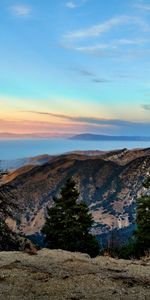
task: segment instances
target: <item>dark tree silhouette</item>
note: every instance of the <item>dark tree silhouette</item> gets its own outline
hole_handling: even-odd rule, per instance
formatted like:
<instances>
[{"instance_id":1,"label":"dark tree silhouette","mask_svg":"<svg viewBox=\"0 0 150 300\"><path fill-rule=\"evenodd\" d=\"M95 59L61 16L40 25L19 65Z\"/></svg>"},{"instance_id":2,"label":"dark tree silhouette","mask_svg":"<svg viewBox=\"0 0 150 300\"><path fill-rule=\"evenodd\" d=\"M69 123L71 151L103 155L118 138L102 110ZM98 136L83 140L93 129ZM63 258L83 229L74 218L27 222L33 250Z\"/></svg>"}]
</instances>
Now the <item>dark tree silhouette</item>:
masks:
<instances>
[{"instance_id":1,"label":"dark tree silhouette","mask_svg":"<svg viewBox=\"0 0 150 300\"><path fill-rule=\"evenodd\" d=\"M65 185L61 191L60 197L54 199L54 204L52 208L48 208L48 216L45 224L41 232L45 234L45 241L48 248L55 249L62 249L70 251L74 251L87 252L91 257L95 256L99 254L99 247L98 243L96 239L89 231L93 223L92 215L89 212L88 208L85 203L77 203L78 198L79 194L75 187L75 183L72 179L68 179Z\"/></svg>"},{"instance_id":2,"label":"dark tree silhouette","mask_svg":"<svg viewBox=\"0 0 150 300\"><path fill-rule=\"evenodd\" d=\"M137 229L135 233L135 234L137 241L137 248L139 254L142 255L147 251L150 250L150 195L146 194L137 200L137 215L136 217ZM148 178L144 184L144 187L148 189L150 186L150 178Z\"/></svg>"}]
</instances>

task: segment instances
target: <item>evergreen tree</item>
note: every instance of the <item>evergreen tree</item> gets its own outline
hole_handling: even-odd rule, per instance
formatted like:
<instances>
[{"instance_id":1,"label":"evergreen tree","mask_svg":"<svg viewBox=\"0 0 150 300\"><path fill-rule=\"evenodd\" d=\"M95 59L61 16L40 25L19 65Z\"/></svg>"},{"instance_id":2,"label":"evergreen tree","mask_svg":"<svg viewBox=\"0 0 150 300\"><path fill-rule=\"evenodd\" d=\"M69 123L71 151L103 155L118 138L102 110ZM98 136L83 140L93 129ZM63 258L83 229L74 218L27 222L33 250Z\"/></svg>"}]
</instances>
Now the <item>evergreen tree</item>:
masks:
<instances>
[{"instance_id":1,"label":"evergreen tree","mask_svg":"<svg viewBox=\"0 0 150 300\"><path fill-rule=\"evenodd\" d=\"M143 196L137 200L137 215L136 217L137 229L135 233L135 235L137 239L137 249L139 254L142 255L147 251L150 250L150 197L149 195L145 195ZM145 183L144 182L144 187L149 188L150 186L150 179L149 177Z\"/></svg>"},{"instance_id":2,"label":"evergreen tree","mask_svg":"<svg viewBox=\"0 0 150 300\"><path fill-rule=\"evenodd\" d=\"M99 248L98 243L95 237L89 233L89 231L93 223L92 215L89 212L88 208L85 203L77 203L77 201L79 194L75 187L75 183L72 179L68 179L65 185L61 191L60 197L54 199L54 204L52 208L48 208L48 217L46 218L46 222L42 230L45 235L45 241L48 248L55 249L62 249L70 251L74 251L87 252L91 257L95 256L99 254Z\"/></svg>"},{"instance_id":3,"label":"evergreen tree","mask_svg":"<svg viewBox=\"0 0 150 300\"><path fill-rule=\"evenodd\" d=\"M136 220L137 227L133 235L128 244L123 247L122 248L120 252L120 257L125 258L129 258L134 257L139 258L144 255L148 252L150 251L150 196L148 191L148 193L146 192L143 196L138 199L137 199ZM149 176L145 182L144 182L143 186L147 189L149 189L150 185L150 178Z\"/></svg>"}]
</instances>

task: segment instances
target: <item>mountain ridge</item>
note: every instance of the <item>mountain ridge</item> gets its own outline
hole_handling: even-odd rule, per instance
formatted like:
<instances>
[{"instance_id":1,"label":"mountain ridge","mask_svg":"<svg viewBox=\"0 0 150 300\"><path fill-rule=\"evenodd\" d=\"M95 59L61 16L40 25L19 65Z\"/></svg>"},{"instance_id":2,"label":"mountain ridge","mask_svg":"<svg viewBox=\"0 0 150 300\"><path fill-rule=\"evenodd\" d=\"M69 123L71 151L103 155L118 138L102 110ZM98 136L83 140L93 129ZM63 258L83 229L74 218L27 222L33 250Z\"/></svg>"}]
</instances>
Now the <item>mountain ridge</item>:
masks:
<instances>
[{"instance_id":1,"label":"mountain ridge","mask_svg":"<svg viewBox=\"0 0 150 300\"><path fill-rule=\"evenodd\" d=\"M91 140L96 141L94 140L107 141L150 141L150 136L115 136L107 135L93 134L89 133L85 133L83 134L78 134L71 137L70 139L75 140Z\"/></svg>"},{"instance_id":2,"label":"mountain ridge","mask_svg":"<svg viewBox=\"0 0 150 300\"><path fill-rule=\"evenodd\" d=\"M95 156L81 154L71 154L61 155L53 158L48 162L40 166L28 166L18 169L11 174L5 175L3 183L4 186L11 186L11 190L15 190L15 201L18 206L18 211L13 210L14 219L7 218L7 224L14 230L29 236L33 236L39 234L42 227L45 221L46 211L46 207L52 205L54 196L59 196L60 189L64 184L67 178L73 177L76 182L76 186L80 193L79 201L84 200L92 213L95 222L91 232L99 237L102 235L109 235L112 230L121 230L125 241L128 235L127 232L131 234L134 229L135 223L135 216L136 200L144 191L142 184L150 170L150 148L145 149L135 150L130 151L125 150L114 152L112 156L110 153L105 153L105 159L103 155Z\"/></svg>"}]
</instances>

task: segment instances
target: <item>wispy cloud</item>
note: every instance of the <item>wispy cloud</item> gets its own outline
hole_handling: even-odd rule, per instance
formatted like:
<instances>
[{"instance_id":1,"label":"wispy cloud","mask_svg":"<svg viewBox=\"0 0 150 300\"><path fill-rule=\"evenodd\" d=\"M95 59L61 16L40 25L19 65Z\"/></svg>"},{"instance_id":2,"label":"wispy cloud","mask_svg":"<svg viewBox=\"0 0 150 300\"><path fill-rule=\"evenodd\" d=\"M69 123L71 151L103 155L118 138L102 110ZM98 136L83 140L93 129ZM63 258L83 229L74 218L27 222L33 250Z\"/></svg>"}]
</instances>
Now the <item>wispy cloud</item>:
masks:
<instances>
[{"instance_id":1,"label":"wispy cloud","mask_svg":"<svg viewBox=\"0 0 150 300\"><path fill-rule=\"evenodd\" d=\"M143 134L149 136L150 128L150 122L133 122L125 120L117 119L105 119L92 117L78 116L70 116L62 114L40 111L25 111L29 114L34 114L38 115L49 116L49 121L45 121L35 120L31 121L31 118L27 120L8 120L0 119L0 133L8 132L6 133L31 134L35 133L40 134L41 132L41 136L45 136L46 132L48 135L53 134L71 134L72 135L76 133L90 132L94 132L106 134L118 134L127 135L127 133L130 135L137 135L137 133L142 136Z\"/></svg>"},{"instance_id":2,"label":"wispy cloud","mask_svg":"<svg viewBox=\"0 0 150 300\"><path fill-rule=\"evenodd\" d=\"M117 119L107 119L92 117L76 116L72 116L61 114L54 113L50 112L36 111L26 111L29 113L41 115L46 115L52 117L54 117L71 121L77 123L91 124L96 125L117 126L121 126L125 127L136 126L140 124L142 125L140 126L147 124L145 125L150 126L150 122L148 123L132 122L132 121Z\"/></svg>"},{"instance_id":3,"label":"wispy cloud","mask_svg":"<svg viewBox=\"0 0 150 300\"><path fill-rule=\"evenodd\" d=\"M75 0L73 1L69 1L65 3L65 6L70 9L75 9L81 6L87 2L87 0Z\"/></svg>"},{"instance_id":4,"label":"wispy cloud","mask_svg":"<svg viewBox=\"0 0 150 300\"><path fill-rule=\"evenodd\" d=\"M150 104L143 104L142 107L144 110L150 111Z\"/></svg>"},{"instance_id":5,"label":"wispy cloud","mask_svg":"<svg viewBox=\"0 0 150 300\"><path fill-rule=\"evenodd\" d=\"M64 38L67 39L72 40L85 39L93 37L97 37L101 35L106 32L110 31L113 28L122 25L129 24L133 24L140 27L143 31L145 31L149 30L149 27L146 22L136 17L124 16L120 16L118 17L114 17L103 23L96 25L83 29L71 32L68 33L64 35Z\"/></svg>"},{"instance_id":6,"label":"wispy cloud","mask_svg":"<svg viewBox=\"0 0 150 300\"><path fill-rule=\"evenodd\" d=\"M78 52L85 54L93 55L99 57L112 57L117 55L119 56L121 54L119 50L114 47L110 47L109 49L108 45L104 45L98 44L91 46L93 45L80 46L72 45L68 45L62 44L61 46L62 48Z\"/></svg>"},{"instance_id":7,"label":"wispy cloud","mask_svg":"<svg viewBox=\"0 0 150 300\"><path fill-rule=\"evenodd\" d=\"M148 42L150 42L150 39L121 39L117 40L115 43L115 40L113 44L117 46L118 45L143 45Z\"/></svg>"},{"instance_id":8,"label":"wispy cloud","mask_svg":"<svg viewBox=\"0 0 150 300\"><path fill-rule=\"evenodd\" d=\"M121 57L125 59L136 58L142 57L149 55L149 48L144 47L145 45L150 43L150 38L149 40L148 34L150 31L150 27L148 23L143 19L135 16L130 16L123 15L109 19L105 22L83 29L66 33L62 36L61 47L78 52L85 54L88 54L100 57ZM124 36L116 39L113 32L114 30L118 32L118 36L124 32ZM107 39L106 33L110 32L109 33L109 39ZM126 34L130 31L130 35ZM139 36L137 39L137 31ZM103 41L105 37L105 42Z\"/></svg>"},{"instance_id":9,"label":"wispy cloud","mask_svg":"<svg viewBox=\"0 0 150 300\"><path fill-rule=\"evenodd\" d=\"M112 55L112 52L109 51L108 46L108 45L97 44L92 46L93 45L79 46L67 44L61 44L61 46L62 48L71 50L87 54L91 54L101 56L107 56Z\"/></svg>"},{"instance_id":10,"label":"wispy cloud","mask_svg":"<svg viewBox=\"0 0 150 300\"><path fill-rule=\"evenodd\" d=\"M14 5L10 7L10 9L11 13L15 16L22 17L27 17L31 15L32 10L30 6L21 4L16 4L18 5Z\"/></svg>"},{"instance_id":11,"label":"wispy cloud","mask_svg":"<svg viewBox=\"0 0 150 300\"><path fill-rule=\"evenodd\" d=\"M67 2L66 2L65 6L68 8L73 9L75 9L77 6L75 2L71 1Z\"/></svg>"},{"instance_id":12,"label":"wispy cloud","mask_svg":"<svg viewBox=\"0 0 150 300\"><path fill-rule=\"evenodd\" d=\"M145 39L133 40L135 39L131 40L122 39L120 40L115 40L110 43L106 44L102 44L98 43L93 45L86 45L84 46L68 44L61 44L61 47L70 50L78 52L85 54L93 55L99 57L121 57L130 59L136 59L140 57L145 57L150 55L150 50L147 48L146 50L143 46L147 43L150 42L150 40ZM131 46L137 46L136 48L134 47L134 48ZM139 47L142 46L141 48Z\"/></svg>"},{"instance_id":13,"label":"wispy cloud","mask_svg":"<svg viewBox=\"0 0 150 300\"><path fill-rule=\"evenodd\" d=\"M0 133L15 133L22 134L27 133L25 134L38 133L47 133L47 134L56 133L60 134L61 133L68 134L66 133L74 132L75 129L80 131L81 130L83 126L82 126L79 124L73 125L75 124L70 124L63 122L63 120L58 123L54 122L52 121L54 120L49 120L49 122L43 121L33 120L35 121L27 120L12 120L0 119Z\"/></svg>"},{"instance_id":14,"label":"wispy cloud","mask_svg":"<svg viewBox=\"0 0 150 300\"><path fill-rule=\"evenodd\" d=\"M87 77L92 77L96 75L92 72L83 68L71 68L71 71L73 71L77 73L82 76Z\"/></svg>"},{"instance_id":15,"label":"wispy cloud","mask_svg":"<svg viewBox=\"0 0 150 300\"><path fill-rule=\"evenodd\" d=\"M138 2L135 4L134 5L135 8L147 11L150 11L150 4L147 4L140 1L141 2Z\"/></svg>"},{"instance_id":16,"label":"wispy cloud","mask_svg":"<svg viewBox=\"0 0 150 300\"><path fill-rule=\"evenodd\" d=\"M94 78L92 81L95 83L106 83L110 82L112 81L106 79L100 78L102 79L98 78Z\"/></svg>"},{"instance_id":17,"label":"wispy cloud","mask_svg":"<svg viewBox=\"0 0 150 300\"><path fill-rule=\"evenodd\" d=\"M93 82L96 83L105 83L110 82L110 80L103 78L99 78L99 76L93 72L85 69L83 68L71 68L71 70L76 72L77 73L81 76L89 79Z\"/></svg>"},{"instance_id":18,"label":"wispy cloud","mask_svg":"<svg viewBox=\"0 0 150 300\"><path fill-rule=\"evenodd\" d=\"M111 28L124 22L125 20L124 18L120 17L118 18L113 18L108 21L104 23L89 27L90 28L83 29L76 31L70 32L64 36L65 38L70 39L80 39L92 37L98 36L105 32L110 30Z\"/></svg>"}]
</instances>

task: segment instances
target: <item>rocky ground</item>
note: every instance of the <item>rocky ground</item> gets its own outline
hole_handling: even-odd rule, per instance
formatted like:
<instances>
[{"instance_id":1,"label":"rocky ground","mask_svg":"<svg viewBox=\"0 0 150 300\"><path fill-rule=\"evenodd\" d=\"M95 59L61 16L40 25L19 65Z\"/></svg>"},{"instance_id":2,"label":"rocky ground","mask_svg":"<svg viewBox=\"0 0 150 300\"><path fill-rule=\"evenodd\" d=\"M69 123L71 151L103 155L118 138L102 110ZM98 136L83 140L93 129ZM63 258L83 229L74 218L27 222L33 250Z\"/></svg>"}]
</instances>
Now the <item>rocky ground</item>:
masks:
<instances>
[{"instance_id":1,"label":"rocky ground","mask_svg":"<svg viewBox=\"0 0 150 300\"><path fill-rule=\"evenodd\" d=\"M132 261L119 260L101 256L94 259L89 258L87 254L73 253L60 250L50 250L44 249L33 255L29 253L17 252L0 252L0 300L11 300L15 299L22 300L26 299L31 300L36 299L43 300L90 300L117 299L128 300L133 299L146 300L150 299L150 260Z\"/></svg>"}]
</instances>

